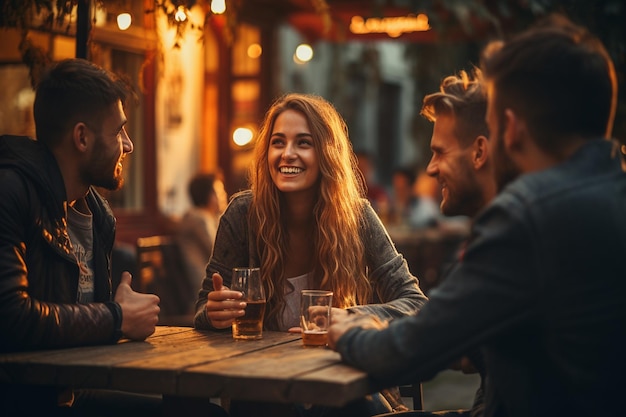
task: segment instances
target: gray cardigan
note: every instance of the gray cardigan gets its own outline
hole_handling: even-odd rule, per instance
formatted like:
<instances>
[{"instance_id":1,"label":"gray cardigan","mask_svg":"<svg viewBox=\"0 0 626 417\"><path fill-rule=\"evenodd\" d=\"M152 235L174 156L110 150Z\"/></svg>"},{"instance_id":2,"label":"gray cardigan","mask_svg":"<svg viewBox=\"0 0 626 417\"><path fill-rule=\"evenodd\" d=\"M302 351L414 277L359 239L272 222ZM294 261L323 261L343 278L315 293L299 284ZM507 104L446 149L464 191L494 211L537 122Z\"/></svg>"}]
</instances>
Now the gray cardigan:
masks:
<instances>
[{"instance_id":1,"label":"gray cardigan","mask_svg":"<svg viewBox=\"0 0 626 417\"><path fill-rule=\"evenodd\" d=\"M363 212L364 218L359 237L364 244L369 279L372 285L374 301L370 304L352 307L351 311L374 314L385 321L404 316L416 314L427 299L419 287L417 278L410 273L406 260L399 254L380 220L367 200ZM232 268L236 266L258 266L260 262L255 240L250 234L248 219L248 213L252 200L252 191L244 191L234 196L225 212L221 218L216 237L213 254L209 262L196 305L195 327L199 329L213 329L206 315L204 307L209 292L213 290L212 274L218 271L224 280L224 285L230 286Z\"/></svg>"}]
</instances>

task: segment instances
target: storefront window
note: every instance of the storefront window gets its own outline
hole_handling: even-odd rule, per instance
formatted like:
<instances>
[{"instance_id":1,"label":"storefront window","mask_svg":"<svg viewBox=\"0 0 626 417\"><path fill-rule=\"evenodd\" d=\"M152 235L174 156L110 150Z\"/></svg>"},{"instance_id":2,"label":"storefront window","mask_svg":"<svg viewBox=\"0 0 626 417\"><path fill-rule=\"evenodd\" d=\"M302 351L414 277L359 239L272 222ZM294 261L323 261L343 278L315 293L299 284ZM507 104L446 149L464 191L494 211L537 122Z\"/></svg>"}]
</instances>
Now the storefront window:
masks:
<instances>
[{"instance_id":1,"label":"storefront window","mask_svg":"<svg viewBox=\"0 0 626 417\"><path fill-rule=\"evenodd\" d=\"M144 117L144 98L141 92L137 90L136 101L131 96L126 105L125 110L128 120L127 131L134 145L134 152L126 157L123 163L125 184L119 191L111 192L108 196L109 202L113 208L118 208L130 211L141 211L144 206L144 193L143 185L145 181L144 175L145 143L145 138L143 121ZM111 70L116 73L127 77L135 88L140 85L139 77L144 59L142 55L116 50L110 50L110 56Z\"/></svg>"}]
</instances>

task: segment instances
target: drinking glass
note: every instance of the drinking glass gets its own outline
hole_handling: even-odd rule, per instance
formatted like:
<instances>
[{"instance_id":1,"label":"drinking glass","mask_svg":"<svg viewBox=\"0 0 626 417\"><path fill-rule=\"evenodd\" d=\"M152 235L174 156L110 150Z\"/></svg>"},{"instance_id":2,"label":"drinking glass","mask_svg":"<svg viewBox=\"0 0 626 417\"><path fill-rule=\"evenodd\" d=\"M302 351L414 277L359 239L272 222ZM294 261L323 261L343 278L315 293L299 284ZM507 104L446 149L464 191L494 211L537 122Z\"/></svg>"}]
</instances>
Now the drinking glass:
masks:
<instances>
[{"instance_id":1,"label":"drinking glass","mask_svg":"<svg viewBox=\"0 0 626 417\"><path fill-rule=\"evenodd\" d=\"M301 290L301 302L300 319L301 323L303 346L327 346L328 340L328 328L330 325L332 302L333 292L324 290Z\"/></svg>"},{"instance_id":2,"label":"drinking glass","mask_svg":"<svg viewBox=\"0 0 626 417\"><path fill-rule=\"evenodd\" d=\"M242 292L243 296L241 300L246 302L245 315L235 319L232 326L233 339L258 339L262 338L263 323L266 305L266 299L259 268L237 267L232 269L232 275L231 290Z\"/></svg>"}]
</instances>

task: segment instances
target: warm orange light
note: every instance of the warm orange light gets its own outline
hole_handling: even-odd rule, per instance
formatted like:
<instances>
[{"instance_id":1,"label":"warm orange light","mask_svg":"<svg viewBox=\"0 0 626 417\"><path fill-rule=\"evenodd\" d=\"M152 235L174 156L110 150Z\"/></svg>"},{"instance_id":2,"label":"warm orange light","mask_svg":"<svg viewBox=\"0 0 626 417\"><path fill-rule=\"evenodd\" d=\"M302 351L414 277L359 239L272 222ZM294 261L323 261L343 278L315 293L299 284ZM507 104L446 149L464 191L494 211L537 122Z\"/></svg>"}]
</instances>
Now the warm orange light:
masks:
<instances>
[{"instance_id":1,"label":"warm orange light","mask_svg":"<svg viewBox=\"0 0 626 417\"><path fill-rule=\"evenodd\" d=\"M248 57L249 57L253 59L259 58L262 54L262 49L261 47L258 43L254 43L248 46L247 53Z\"/></svg>"},{"instance_id":2,"label":"warm orange light","mask_svg":"<svg viewBox=\"0 0 626 417\"><path fill-rule=\"evenodd\" d=\"M117 20L118 28L121 30L126 30L130 27L132 22L132 18L130 14L128 13L121 13L117 15Z\"/></svg>"},{"instance_id":3,"label":"warm orange light","mask_svg":"<svg viewBox=\"0 0 626 417\"><path fill-rule=\"evenodd\" d=\"M350 23L350 32L357 34L380 33L386 33L391 37L397 37L404 33L420 31L428 31L430 28L428 18L425 14L420 14L416 15L412 15L396 17L372 18L365 19L360 16L353 16Z\"/></svg>"}]
</instances>

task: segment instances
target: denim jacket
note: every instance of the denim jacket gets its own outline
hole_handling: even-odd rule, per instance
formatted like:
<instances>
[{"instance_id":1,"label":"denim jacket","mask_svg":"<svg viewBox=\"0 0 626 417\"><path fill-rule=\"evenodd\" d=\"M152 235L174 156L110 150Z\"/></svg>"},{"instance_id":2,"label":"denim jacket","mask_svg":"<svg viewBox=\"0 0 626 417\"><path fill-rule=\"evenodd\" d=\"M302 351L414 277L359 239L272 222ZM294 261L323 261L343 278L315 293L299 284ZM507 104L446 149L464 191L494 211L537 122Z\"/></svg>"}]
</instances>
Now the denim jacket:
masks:
<instances>
[{"instance_id":1,"label":"denim jacket","mask_svg":"<svg viewBox=\"0 0 626 417\"><path fill-rule=\"evenodd\" d=\"M523 175L507 187L476 219L464 258L431 294L428 302L417 316L400 319L381 332L353 328L340 339L337 348L345 361L367 371L383 386L429 379L464 353L478 347L482 349L486 363L485 416L623 416L623 395L626 388L624 350L626 342L626 274L624 267L626 248L626 174L621 170L619 158L613 155L611 142L599 138L584 145L568 160L547 170Z\"/></svg>"}]
</instances>

